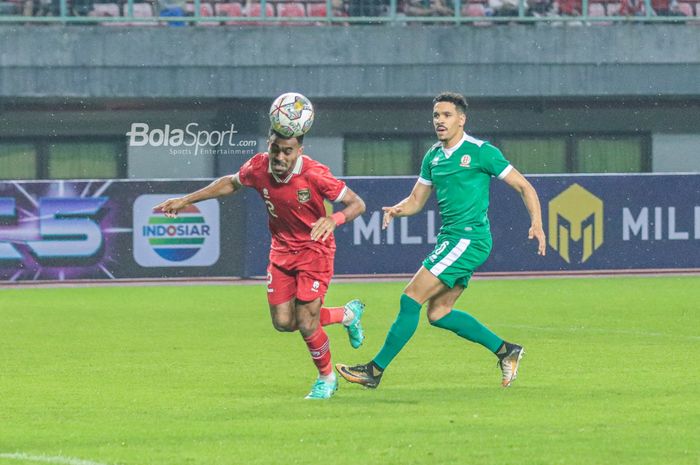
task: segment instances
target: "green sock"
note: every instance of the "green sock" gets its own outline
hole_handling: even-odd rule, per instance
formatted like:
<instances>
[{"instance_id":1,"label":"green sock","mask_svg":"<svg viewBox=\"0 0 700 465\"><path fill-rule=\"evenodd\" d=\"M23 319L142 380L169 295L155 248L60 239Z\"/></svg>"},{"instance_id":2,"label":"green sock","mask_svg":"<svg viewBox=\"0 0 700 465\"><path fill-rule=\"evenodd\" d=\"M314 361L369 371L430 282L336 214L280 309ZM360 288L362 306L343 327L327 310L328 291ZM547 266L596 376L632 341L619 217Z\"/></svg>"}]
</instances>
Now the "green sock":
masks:
<instances>
[{"instance_id":1,"label":"green sock","mask_svg":"<svg viewBox=\"0 0 700 465\"><path fill-rule=\"evenodd\" d=\"M377 355L374 357L373 361L380 369L384 370L402 349L412 336L417 328L419 319L420 309L423 306L405 294L402 294L400 301L400 310L398 315L391 327L388 333L384 344Z\"/></svg>"},{"instance_id":2,"label":"green sock","mask_svg":"<svg viewBox=\"0 0 700 465\"><path fill-rule=\"evenodd\" d=\"M503 343L503 340L476 319L467 313L459 310L452 309L447 315L438 320L431 322L433 326L449 330L466 339L480 344L487 348L495 354Z\"/></svg>"}]
</instances>

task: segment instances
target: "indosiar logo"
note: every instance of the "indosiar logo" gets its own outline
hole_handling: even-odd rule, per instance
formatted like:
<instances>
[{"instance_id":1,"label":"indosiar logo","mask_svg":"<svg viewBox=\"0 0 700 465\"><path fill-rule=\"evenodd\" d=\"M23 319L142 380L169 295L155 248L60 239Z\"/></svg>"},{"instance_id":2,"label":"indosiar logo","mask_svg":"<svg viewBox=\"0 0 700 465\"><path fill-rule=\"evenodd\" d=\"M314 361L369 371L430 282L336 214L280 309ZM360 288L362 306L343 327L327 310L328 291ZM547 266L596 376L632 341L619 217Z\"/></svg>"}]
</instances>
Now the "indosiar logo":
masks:
<instances>
[{"instance_id":1,"label":"indosiar logo","mask_svg":"<svg viewBox=\"0 0 700 465\"><path fill-rule=\"evenodd\" d=\"M549 245L556 250L566 262L571 263L571 243L582 241L581 263L587 261L595 251L603 244L604 236L604 204L602 200L578 184L574 183L568 188L549 202L548 232L549 236Z\"/></svg>"},{"instance_id":2,"label":"indosiar logo","mask_svg":"<svg viewBox=\"0 0 700 465\"><path fill-rule=\"evenodd\" d=\"M210 266L218 260L220 251L219 236L219 204L215 199L192 205L180 211L176 218L168 218L161 211L156 211L152 208L166 199L179 196L178 194L166 195L141 195L134 203L134 258L139 265L146 267L181 266Z\"/></svg>"}]
</instances>

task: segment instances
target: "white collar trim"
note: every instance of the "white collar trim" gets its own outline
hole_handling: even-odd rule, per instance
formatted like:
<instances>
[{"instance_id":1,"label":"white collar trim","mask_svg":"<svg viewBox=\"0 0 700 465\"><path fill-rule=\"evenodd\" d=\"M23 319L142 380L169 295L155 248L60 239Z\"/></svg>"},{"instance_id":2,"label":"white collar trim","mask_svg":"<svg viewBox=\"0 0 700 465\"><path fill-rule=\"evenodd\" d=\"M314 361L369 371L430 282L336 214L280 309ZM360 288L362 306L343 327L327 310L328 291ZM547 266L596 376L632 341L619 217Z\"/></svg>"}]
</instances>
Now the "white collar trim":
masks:
<instances>
[{"instance_id":1,"label":"white collar trim","mask_svg":"<svg viewBox=\"0 0 700 465\"><path fill-rule=\"evenodd\" d=\"M467 141L467 134L463 132L462 137L459 142L449 149L446 149L443 145L442 149L444 153L446 158L449 159L452 154L466 141Z\"/></svg>"}]
</instances>

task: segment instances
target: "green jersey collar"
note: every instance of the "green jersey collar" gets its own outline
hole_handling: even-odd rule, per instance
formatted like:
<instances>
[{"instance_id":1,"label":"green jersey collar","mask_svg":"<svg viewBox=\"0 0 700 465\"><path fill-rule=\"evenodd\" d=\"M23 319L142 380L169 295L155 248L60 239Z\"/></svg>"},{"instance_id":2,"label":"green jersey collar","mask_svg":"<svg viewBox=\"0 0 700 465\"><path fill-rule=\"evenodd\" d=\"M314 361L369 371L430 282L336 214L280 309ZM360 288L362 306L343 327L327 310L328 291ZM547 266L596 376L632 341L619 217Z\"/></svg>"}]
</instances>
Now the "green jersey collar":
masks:
<instances>
[{"instance_id":1,"label":"green jersey collar","mask_svg":"<svg viewBox=\"0 0 700 465\"><path fill-rule=\"evenodd\" d=\"M449 159L452 154L461 147L461 146L467 139L467 135L463 131L462 137L458 143L453 146L453 147L448 149L444 147L444 145L441 147L443 152L445 156L445 158Z\"/></svg>"}]
</instances>

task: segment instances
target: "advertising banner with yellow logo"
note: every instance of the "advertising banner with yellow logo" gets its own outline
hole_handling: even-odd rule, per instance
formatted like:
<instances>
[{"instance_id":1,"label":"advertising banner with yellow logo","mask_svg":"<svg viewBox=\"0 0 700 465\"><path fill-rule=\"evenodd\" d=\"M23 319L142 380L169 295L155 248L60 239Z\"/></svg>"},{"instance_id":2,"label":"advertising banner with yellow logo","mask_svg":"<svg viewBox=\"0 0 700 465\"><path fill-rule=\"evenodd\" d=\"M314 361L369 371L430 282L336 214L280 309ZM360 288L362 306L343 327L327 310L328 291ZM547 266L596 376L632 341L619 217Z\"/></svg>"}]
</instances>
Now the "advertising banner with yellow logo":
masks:
<instances>
[{"instance_id":1,"label":"advertising banner with yellow logo","mask_svg":"<svg viewBox=\"0 0 700 465\"><path fill-rule=\"evenodd\" d=\"M0 182L0 281L265 276L269 252L268 209L256 192L249 189L240 194L193 205L173 220L152 208L162 200L206 186L211 180L169 181L82 181ZM500 180L493 179L488 214L494 246L488 261L477 271L495 273L551 273L674 270L700 270L700 174L676 175L638 175L544 176L528 177L539 193L547 245L546 257L536 255L536 242L526 239L530 221L520 196ZM433 195L419 214L395 219L386 230L382 230L382 207L395 204L409 193L416 181L415 177L347 178L346 183L366 201L367 211L359 218L336 229L335 275L411 274L417 270L424 258L434 251L441 225L438 207ZM301 206L309 194L302 189L296 193ZM336 210L344 208L342 204L333 204Z\"/></svg>"}]
</instances>

